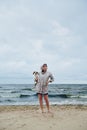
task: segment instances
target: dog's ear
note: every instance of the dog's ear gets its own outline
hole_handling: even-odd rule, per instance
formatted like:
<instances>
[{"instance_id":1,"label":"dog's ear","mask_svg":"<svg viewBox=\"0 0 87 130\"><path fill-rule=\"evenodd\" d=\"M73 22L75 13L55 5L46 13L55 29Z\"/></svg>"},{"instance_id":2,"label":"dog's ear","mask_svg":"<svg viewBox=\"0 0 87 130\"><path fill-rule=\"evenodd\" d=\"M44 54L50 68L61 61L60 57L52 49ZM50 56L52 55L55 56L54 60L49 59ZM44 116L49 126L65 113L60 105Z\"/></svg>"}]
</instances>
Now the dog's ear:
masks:
<instances>
[{"instance_id":1,"label":"dog's ear","mask_svg":"<svg viewBox=\"0 0 87 130\"><path fill-rule=\"evenodd\" d=\"M33 75L36 73L34 70Z\"/></svg>"},{"instance_id":2,"label":"dog's ear","mask_svg":"<svg viewBox=\"0 0 87 130\"><path fill-rule=\"evenodd\" d=\"M36 70L35 74L39 74Z\"/></svg>"}]
</instances>

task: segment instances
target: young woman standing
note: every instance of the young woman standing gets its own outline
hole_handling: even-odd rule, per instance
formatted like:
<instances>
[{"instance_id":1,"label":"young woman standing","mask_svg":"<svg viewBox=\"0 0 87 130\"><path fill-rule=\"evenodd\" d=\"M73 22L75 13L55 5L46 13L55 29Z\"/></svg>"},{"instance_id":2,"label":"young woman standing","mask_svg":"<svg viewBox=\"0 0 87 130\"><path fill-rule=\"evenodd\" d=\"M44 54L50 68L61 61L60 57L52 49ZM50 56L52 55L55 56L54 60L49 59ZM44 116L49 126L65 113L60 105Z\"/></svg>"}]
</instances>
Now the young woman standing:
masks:
<instances>
[{"instance_id":1,"label":"young woman standing","mask_svg":"<svg viewBox=\"0 0 87 130\"><path fill-rule=\"evenodd\" d=\"M43 64L41 68L41 72L39 74L38 82L36 88L37 88L37 92L40 105L40 107L42 111L42 114L44 112L43 109L43 96L45 101L47 107L48 113L50 110L49 109L49 105L48 92L48 85L49 83L54 81L54 79L53 75L49 72L46 70L48 69L47 64Z\"/></svg>"}]
</instances>

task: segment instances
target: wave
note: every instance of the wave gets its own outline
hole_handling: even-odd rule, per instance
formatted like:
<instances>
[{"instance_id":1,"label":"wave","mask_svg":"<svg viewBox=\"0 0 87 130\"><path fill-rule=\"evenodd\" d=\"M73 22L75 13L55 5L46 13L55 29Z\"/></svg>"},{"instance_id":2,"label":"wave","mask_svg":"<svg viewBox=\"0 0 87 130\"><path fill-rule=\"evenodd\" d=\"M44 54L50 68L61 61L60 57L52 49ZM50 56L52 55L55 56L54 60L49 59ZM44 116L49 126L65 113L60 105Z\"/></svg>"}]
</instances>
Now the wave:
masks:
<instances>
[{"instance_id":1,"label":"wave","mask_svg":"<svg viewBox=\"0 0 87 130\"><path fill-rule=\"evenodd\" d=\"M64 94L49 94L49 96L50 98L55 97L68 98L68 95Z\"/></svg>"},{"instance_id":2,"label":"wave","mask_svg":"<svg viewBox=\"0 0 87 130\"><path fill-rule=\"evenodd\" d=\"M11 91L11 93L19 93L21 91Z\"/></svg>"},{"instance_id":3,"label":"wave","mask_svg":"<svg viewBox=\"0 0 87 130\"><path fill-rule=\"evenodd\" d=\"M87 96L85 95L81 96L77 95L76 96L67 94L49 94L49 98L58 98L56 97L65 98L87 98ZM35 96L37 96L37 94L33 94L29 95L27 94L20 94L19 97L21 98L25 98Z\"/></svg>"},{"instance_id":4,"label":"wave","mask_svg":"<svg viewBox=\"0 0 87 130\"><path fill-rule=\"evenodd\" d=\"M82 90L84 91L77 92L80 94L87 94L87 90Z\"/></svg>"},{"instance_id":5,"label":"wave","mask_svg":"<svg viewBox=\"0 0 87 130\"><path fill-rule=\"evenodd\" d=\"M33 96L37 96L37 94L29 95L25 94L27 95L23 94L20 94L20 98L24 98Z\"/></svg>"},{"instance_id":6,"label":"wave","mask_svg":"<svg viewBox=\"0 0 87 130\"><path fill-rule=\"evenodd\" d=\"M3 93L5 94L0 94L0 98L16 98L20 97L20 94L15 94L17 93L13 94L9 93L7 94Z\"/></svg>"},{"instance_id":7,"label":"wave","mask_svg":"<svg viewBox=\"0 0 87 130\"><path fill-rule=\"evenodd\" d=\"M9 99L4 100L7 102L16 102L16 101Z\"/></svg>"},{"instance_id":8,"label":"wave","mask_svg":"<svg viewBox=\"0 0 87 130\"><path fill-rule=\"evenodd\" d=\"M53 97L58 98L56 97L65 98L87 98L87 95L75 95L63 94L49 94L50 99L51 98L55 98Z\"/></svg>"},{"instance_id":9,"label":"wave","mask_svg":"<svg viewBox=\"0 0 87 130\"><path fill-rule=\"evenodd\" d=\"M87 95L74 95L76 96L72 95L68 97L73 98L87 98Z\"/></svg>"},{"instance_id":10,"label":"wave","mask_svg":"<svg viewBox=\"0 0 87 130\"><path fill-rule=\"evenodd\" d=\"M79 96L79 98L87 98L87 95L82 95L84 96Z\"/></svg>"},{"instance_id":11,"label":"wave","mask_svg":"<svg viewBox=\"0 0 87 130\"><path fill-rule=\"evenodd\" d=\"M20 90L25 90L32 91L32 89L30 88L24 88Z\"/></svg>"},{"instance_id":12,"label":"wave","mask_svg":"<svg viewBox=\"0 0 87 130\"><path fill-rule=\"evenodd\" d=\"M8 94L13 93L20 93L22 91L18 90L1 90L0 93L7 93L5 94L10 93Z\"/></svg>"},{"instance_id":13,"label":"wave","mask_svg":"<svg viewBox=\"0 0 87 130\"><path fill-rule=\"evenodd\" d=\"M29 93L25 94L27 93L21 93L18 91L13 91L10 93L0 93L0 97L3 98L24 98L37 96L37 94L35 93L27 94ZM62 94L58 93L56 94L54 93L49 93L49 98L59 98L57 97L62 98L66 98L64 99L69 98L74 99L72 98L76 99L74 98L79 98L84 99L82 98L87 99L87 95L72 95L68 94L64 93L66 94L60 93Z\"/></svg>"},{"instance_id":14,"label":"wave","mask_svg":"<svg viewBox=\"0 0 87 130\"><path fill-rule=\"evenodd\" d=\"M9 99L5 99L7 100L0 100L0 103L5 102L16 102L16 101Z\"/></svg>"},{"instance_id":15,"label":"wave","mask_svg":"<svg viewBox=\"0 0 87 130\"><path fill-rule=\"evenodd\" d=\"M73 100L72 101L66 100L67 101L63 101L57 102L59 101L54 102L50 102L51 105L85 105L83 106L87 105L87 100L86 102Z\"/></svg>"},{"instance_id":16,"label":"wave","mask_svg":"<svg viewBox=\"0 0 87 130\"><path fill-rule=\"evenodd\" d=\"M16 94L12 94L2 95L4 94L0 95L1 98L22 98L35 96L38 94L33 94L27 95L29 94L24 94L14 93Z\"/></svg>"}]
</instances>

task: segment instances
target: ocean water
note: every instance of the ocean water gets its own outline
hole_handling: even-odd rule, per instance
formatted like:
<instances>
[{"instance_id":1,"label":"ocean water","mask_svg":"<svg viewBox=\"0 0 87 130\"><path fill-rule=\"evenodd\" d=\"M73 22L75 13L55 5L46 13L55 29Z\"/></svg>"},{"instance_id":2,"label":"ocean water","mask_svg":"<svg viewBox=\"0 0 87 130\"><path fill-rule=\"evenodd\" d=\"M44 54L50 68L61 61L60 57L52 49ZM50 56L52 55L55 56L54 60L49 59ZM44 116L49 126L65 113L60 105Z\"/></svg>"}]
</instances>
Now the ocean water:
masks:
<instances>
[{"instance_id":1,"label":"ocean water","mask_svg":"<svg viewBox=\"0 0 87 130\"><path fill-rule=\"evenodd\" d=\"M49 85L49 98L50 104L53 104L57 105L55 104L62 105L68 104L77 105L87 105L87 84L53 84ZM38 99L36 92L33 88L33 85L31 84L0 84L0 105L37 105L39 104Z\"/></svg>"}]
</instances>

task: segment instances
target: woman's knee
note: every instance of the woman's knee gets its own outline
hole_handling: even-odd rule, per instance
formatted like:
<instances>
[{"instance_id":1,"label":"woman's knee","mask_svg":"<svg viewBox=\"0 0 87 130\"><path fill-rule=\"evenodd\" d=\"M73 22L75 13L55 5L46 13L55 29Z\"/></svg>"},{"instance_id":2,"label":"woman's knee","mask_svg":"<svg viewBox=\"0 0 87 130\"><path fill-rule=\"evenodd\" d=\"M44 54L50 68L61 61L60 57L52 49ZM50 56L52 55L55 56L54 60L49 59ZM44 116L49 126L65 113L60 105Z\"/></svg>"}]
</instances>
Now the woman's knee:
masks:
<instances>
[{"instance_id":1,"label":"woman's knee","mask_svg":"<svg viewBox=\"0 0 87 130\"><path fill-rule=\"evenodd\" d=\"M48 101L48 95L44 95L44 100L47 101Z\"/></svg>"},{"instance_id":2,"label":"woman's knee","mask_svg":"<svg viewBox=\"0 0 87 130\"><path fill-rule=\"evenodd\" d=\"M42 100L42 96L43 95L39 94L38 95L39 100Z\"/></svg>"}]
</instances>

